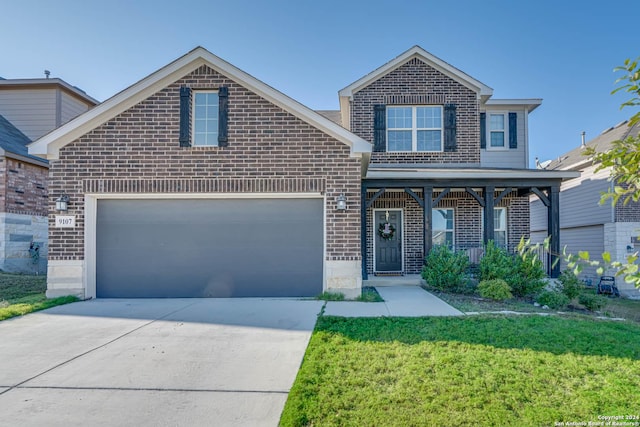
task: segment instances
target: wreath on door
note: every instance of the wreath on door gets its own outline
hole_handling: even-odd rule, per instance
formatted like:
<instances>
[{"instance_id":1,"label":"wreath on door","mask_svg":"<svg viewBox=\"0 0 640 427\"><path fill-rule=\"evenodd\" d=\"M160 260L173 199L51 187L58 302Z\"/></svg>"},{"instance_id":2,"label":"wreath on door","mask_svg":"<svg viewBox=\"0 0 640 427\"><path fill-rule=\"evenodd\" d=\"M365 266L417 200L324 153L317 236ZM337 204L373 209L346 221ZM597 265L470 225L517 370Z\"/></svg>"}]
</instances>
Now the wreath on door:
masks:
<instances>
[{"instance_id":1,"label":"wreath on door","mask_svg":"<svg viewBox=\"0 0 640 427\"><path fill-rule=\"evenodd\" d=\"M388 222L384 222L379 224L378 231L378 235L384 240L390 240L394 237L396 229L393 225Z\"/></svg>"}]
</instances>

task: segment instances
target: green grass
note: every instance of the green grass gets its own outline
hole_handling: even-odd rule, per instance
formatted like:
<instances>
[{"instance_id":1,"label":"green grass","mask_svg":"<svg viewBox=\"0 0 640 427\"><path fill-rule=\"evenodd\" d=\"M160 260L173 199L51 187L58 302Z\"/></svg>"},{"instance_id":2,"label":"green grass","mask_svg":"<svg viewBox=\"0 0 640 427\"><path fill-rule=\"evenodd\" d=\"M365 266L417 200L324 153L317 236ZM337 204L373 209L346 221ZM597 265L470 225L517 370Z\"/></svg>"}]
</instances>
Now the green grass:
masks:
<instances>
[{"instance_id":1,"label":"green grass","mask_svg":"<svg viewBox=\"0 0 640 427\"><path fill-rule=\"evenodd\" d=\"M39 302L23 303L12 304L2 308L0 308L0 321L13 317L27 314L33 312L50 308L56 306L78 301L78 298L74 296L65 296L57 298L47 299Z\"/></svg>"},{"instance_id":2,"label":"green grass","mask_svg":"<svg viewBox=\"0 0 640 427\"><path fill-rule=\"evenodd\" d=\"M640 300L633 300L621 298L606 298L607 304L603 309L604 314L611 317L620 317L640 323Z\"/></svg>"},{"instance_id":3,"label":"green grass","mask_svg":"<svg viewBox=\"0 0 640 427\"><path fill-rule=\"evenodd\" d=\"M317 300L332 301L344 301L345 297L343 293L337 292L328 292L326 291L321 294L317 296L316 297Z\"/></svg>"},{"instance_id":4,"label":"green grass","mask_svg":"<svg viewBox=\"0 0 640 427\"><path fill-rule=\"evenodd\" d=\"M281 426L540 426L562 421L597 421L597 415L636 414L640 404L640 345L640 326L629 322L616 322L582 318L483 315L466 317L436 318L356 318L320 317L281 418Z\"/></svg>"},{"instance_id":5,"label":"green grass","mask_svg":"<svg viewBox=\"0 0 640 427\"><path fill-rule=\"evenodd\" d=\"M377 291L374 287L363 287L361 295L355 301L366 302L382 302L384 301Z\"/></svg>"},{"instance_id":6,"label":"green grass","mask_svg":"<svg viewBox=\"0 0 640 427\"><path fill-rule=\"evenodd\" d=\"M354 299L353 301L366 302L380 302L384 301L373 287L363 287L362 290L361 295ZM338 292L328 292L326 291L314 298L318 300L331 301L345 301L345 294Z\"/></svg>"},{"instance_id":7,"label":"green grass","mask_svg":"<svg viewBox=\"0 0 640 427\"><path fill-rule=\"evenodd\" d=\"M68 296L51 299L47 299L45 295L46 287L46 276L40 276L0 273L0 321L10 318L68 303L78 301L78 297Z\"/></svg>"},{"instance_id":8,"label":"green grass","mask_svg":"<svg viewBox=\"0 0 640 427\"><path fill-rule=\"evenodd\" d=\"M43 295L46 290L46 276L40 275L36 276L32 275L24 275L18 274L0 273L0 301L3 300L12 303L23 298L38 295Z\"/></svg>"}]
</instances>

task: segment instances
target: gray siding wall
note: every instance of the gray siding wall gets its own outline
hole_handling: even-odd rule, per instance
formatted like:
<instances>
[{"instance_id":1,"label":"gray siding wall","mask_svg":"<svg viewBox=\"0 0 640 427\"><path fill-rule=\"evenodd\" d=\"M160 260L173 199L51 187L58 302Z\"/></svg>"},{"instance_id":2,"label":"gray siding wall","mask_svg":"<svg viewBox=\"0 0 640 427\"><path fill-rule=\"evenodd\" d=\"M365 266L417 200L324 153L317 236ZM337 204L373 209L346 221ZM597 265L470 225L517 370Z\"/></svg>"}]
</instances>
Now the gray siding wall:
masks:
<instances>
[{"instance_id":1,"label":"gray siding wall","mask_svg":"<svg viewBox=\"0 0 640 427\"><path fill-rule=\"evenodd\" d=\"M560 228L568 228L604 224L613 222L613 209L610 203L599 204L601 193L608 190L610 184L608 180L609 172L605 170L595 173L595 166L590 166L583 170L581 177L566 182L561 185L560 202ZM531 196L531 221L530 228L533 233L540 231L546 231L547 225L547 209L536 196Z\"/></svg>"},{"instance_id":2,"label":"gray siding wall","mask_svg":"<svg viewBox=\"0 0 640 427\"><path fill-rule=\"evenodd\" d=\"M515 112L518 114L517 119L518 148L514 149L495 150L481 149L480 155L481 161L481 167L494 168L528 168L527 149L527 133L525 116L527 113L522 109L504 107L499 109L486 109L487 115L492 112ZM508 148L508 132L505 136L506 140L506 145Z\"/></svg>"},{"instance_id":3,"label":"gray siding wall","mask_svg":"<svg viewBox=\"0 0 640 427\"><path fill-rule=\"evenodd\" d=\"M59 126L66 123L81 114L88 110L88 106L84 103L64 92L61 92L60 117L60 123L57 125Z\"/></svg>"},{"instance_id":4,"label":"gray siding wall","mask_svg":"<svg viewBox=\"0 0 640 427\"><path fill-rule=\"evenodd\" d=\"M582 171L581 177L562 184L560 198L560 224L562 228L575 227L590 225L603 224L613 222L613 208L609 202L601 205L599 203L602 192L607 191L610 185L607 179L610 173L606 170L595 173L595 167L591 166Z\"/></svg>"},{"instance_id":5,"label":"gray siding wall","mask_svg":"<svg viewBox=\"0 0 640 427\"><path fill-rule=\"evenodd\" d=\"M568 253L576 254L580 251L588 251L591 257L595 260L601 260L601 255L604 251L604 225L591 226L561 229L561 235L560 242L561 248L566 247ZM583 271L579 277L592 276L596 277L596 267L591 267L585 266ZM561 268L566 270L566 264L564 261Z\"/></svg>"},{"instance_id":6,"label":"gray siding wall","mask_svg":"<svg viewBox=\"0 0 640 427\"><path fill-rule=\"evenodd\" d=\"M32 140L34 140L47 133L56 127L56 89L40 89L38 90L26 89L21 90L6 90L0 91L0 114L2 115L28 137Z\"/></svg>"},{"instance_id":7,"label":"gray siding wall","mask_svg":"<svg viewBox=\"0 0 640 427\"><path fill-rule=\"evenodd\" d=\"M532 236L536 233L540 232L544 232L546 238L547 224L547 209L537 196L533 195L530 198L530 229ZM564 208L562 204L560 206L560 211Z\"/></svg>"}]
</instances>

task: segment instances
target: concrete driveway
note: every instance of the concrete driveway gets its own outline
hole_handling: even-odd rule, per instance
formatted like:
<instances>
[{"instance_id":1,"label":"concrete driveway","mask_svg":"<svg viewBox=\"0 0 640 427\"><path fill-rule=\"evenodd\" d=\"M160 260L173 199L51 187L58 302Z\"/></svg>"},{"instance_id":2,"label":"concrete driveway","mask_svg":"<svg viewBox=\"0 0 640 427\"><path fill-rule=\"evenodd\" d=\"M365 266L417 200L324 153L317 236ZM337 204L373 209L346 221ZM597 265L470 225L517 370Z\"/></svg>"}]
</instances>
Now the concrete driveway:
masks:
<instances>
[{"instance_id":1,"label":"concrete driveway","mask_svg":"<svg viewBox=\"0 0 640 427\"><path fill-rule=\"evenodd\" d=\"M154 300L96 300L71 304L0 323L0 420L23 426L276 426L301 362L322 302L268 299L160 299Z\"/></svg>"}]
</instances>

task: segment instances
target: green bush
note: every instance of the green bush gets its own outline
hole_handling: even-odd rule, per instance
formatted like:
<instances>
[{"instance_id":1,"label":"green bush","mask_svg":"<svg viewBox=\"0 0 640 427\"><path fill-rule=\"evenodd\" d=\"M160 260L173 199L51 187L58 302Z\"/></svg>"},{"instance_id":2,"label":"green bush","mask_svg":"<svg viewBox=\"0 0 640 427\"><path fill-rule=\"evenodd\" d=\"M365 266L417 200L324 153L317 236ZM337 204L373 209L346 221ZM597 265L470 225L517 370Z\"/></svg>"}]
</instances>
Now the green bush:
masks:
<instances>
[{"instance_id":1,"label":"green bush","mask_svg":"<svg viewBox=\"0 0 640 427\"><path fill-rule=\"evenodd\" d=\"M480 295L484 298L492 299L498 301L503 301L507 299L511 299L513 296L511 292L511 289L507 282L502 279L493 279L491 280L485 280L480 282L478 286L478 290Z\"/></svg>"},{"instance_id":2,"label":"green bush","mask_svg":"<svg viewBox=\"0 0 640 427\"><path fill-rule=\"evenodd\" d=\"M491 240L486 246L484 255L480 262L480 278L482 281L486 280L501 279L505 280L511 288L512 293L516 296L523 297L533 295L537 293L544 288L546 275L544 271L542 262L538 259L533 260L531 259L523 260L518 256L509 254L504 248L497 247Z\"/></svg>"},{"instance_id":3,"label":"green bush","mask_svg":"<svg viewBox=\"0 0 640 427\"><path fill-rule=\"evenodd\" d=\"M585 307L588 311L596 311L600 310L605 307L607 302L605 298L594 294L584 293L579 296L578 302Z\"/></svg>"},{"instance_id":4,"label":"green bush","mask_svg":"<svg viewBox=\"0 0 640 427\"><path fill-rule=\"evenodd\" d=\"M502 248L495 245L493 241L489 241L485 248L484 254L479 264L480 278L481 281L497 279L501 279L506 280L508 276L512 275L514 270L514 259Z\"/></svg>"},{"instance_id":5,"label":"green bush","mask_svg":"<svg viewBox=\"0 0 640 427\"><path fill-rule=\"evenodd\" d=\"M537 296L536 300L539 304L548 306L549 308L556 309L564 308L569 304L570 300L565 294L558 290L544 290Z\"/></svg>"},{"instance_id":6,"label":"green bush","mask_svg":"<svg viewBox=\"0 0 640 427\"><path fill-rule=\"evenodd\" d=\"M428 285L433 287L439 290L453 292L460 292L468 287L469 278L467 272L469 265L469 260L467 256L464 252L455 252L444 246L433 247L425 259L425 265L422 270L422 277Z\"/></svg>"},{"instance_id":7,"label":"green bush","mask_svg":"<svg viewBox=\"0 0 640 427\"><path fill-rule=\"evenodd\" d=\"M510 285L515 296L524 297L534 295L540 292L546 286L546 274L543 268L543 263L538 259L533 260L533 259L522 260L519 256L514 255L515 261L515 272L511 279L507 278L507 281Z\"/></svg>"},{"instance_id":8,"label":"green bush","mask_svg":"<svg viewBox=\"0 0 640 427\"><path fill-rule=\"evenodd\" d=\"M562 292L571 300L579 296L584 287L582 283L571 270L564 270L560 275L558 279L561 285Z\"/></svg>"}]
</instances>

